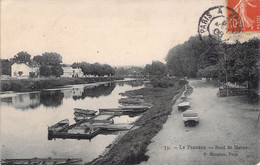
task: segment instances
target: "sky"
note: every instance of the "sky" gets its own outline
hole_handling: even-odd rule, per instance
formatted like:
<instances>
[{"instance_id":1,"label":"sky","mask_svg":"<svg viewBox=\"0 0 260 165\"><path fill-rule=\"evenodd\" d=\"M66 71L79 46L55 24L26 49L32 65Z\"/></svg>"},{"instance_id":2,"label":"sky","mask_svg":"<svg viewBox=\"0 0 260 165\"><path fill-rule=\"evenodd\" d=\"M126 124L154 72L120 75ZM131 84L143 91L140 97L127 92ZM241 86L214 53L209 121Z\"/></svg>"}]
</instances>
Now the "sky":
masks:
<instances>
[{"instance_id":1,"label":"sky","mask_svg":"<svg viewBox=\"0 0 260 165\"><path fill-rule=\"evenodd\" d=\"M7 59L11 58L19 52L24 51L28 52L31 56L40 55L45 52L56 52L61 55L65 64L84 61L91 63L99 62L108 64L114 66L142 66L155 60L165 62L165 58L168 52L172 47L189 39L189 37L197 35L198 23L200 17L208 8L219 5L223 5L223 0L72 0L1 0L1 59Z\"/></svg>"}]
</instances>

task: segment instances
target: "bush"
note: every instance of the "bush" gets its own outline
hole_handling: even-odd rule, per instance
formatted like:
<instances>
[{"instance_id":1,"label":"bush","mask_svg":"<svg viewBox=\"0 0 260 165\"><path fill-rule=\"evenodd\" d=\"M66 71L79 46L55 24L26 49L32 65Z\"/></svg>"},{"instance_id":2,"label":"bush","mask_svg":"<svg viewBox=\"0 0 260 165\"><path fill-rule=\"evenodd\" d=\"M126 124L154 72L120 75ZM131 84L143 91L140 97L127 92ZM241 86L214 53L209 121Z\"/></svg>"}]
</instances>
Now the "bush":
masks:
<instances>
[{"instance_id":1,"label":"bush","mask_svg":"<svg viewBox=\"0 0 260 165\"><path fill-rule=\"evenodd\" d=\"M169 78L165 76L166 77L154 77L150 79L152 80L150 80L153 87L160 87L162 88L173 87L176 81L176 79Z\"/></svg>"}]
</instances>

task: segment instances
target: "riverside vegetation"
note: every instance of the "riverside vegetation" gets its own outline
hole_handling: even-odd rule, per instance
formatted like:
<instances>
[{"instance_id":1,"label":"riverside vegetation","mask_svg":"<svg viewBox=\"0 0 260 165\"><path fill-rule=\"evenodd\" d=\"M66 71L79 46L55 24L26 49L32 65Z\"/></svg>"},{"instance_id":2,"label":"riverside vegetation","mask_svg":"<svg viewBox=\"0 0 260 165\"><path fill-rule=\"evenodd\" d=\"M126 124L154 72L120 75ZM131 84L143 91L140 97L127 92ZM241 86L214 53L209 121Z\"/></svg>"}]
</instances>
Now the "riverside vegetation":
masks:
<instances>
[{"instance_id":1,"label":"riverside vegetation","mask_svg":"<svg viewBox=\"0 0 260 165\"><path fill-rule=\"evenodd\" d=\"M34 91L38 90L45 89L55 88L67 85L83 84L99 82L111 81L121 79L123 78L113 77L87 77L85 78L56 78L36 79L24 79L16 80L18 79L10 80L1 80L1 91L8 91L23 92Z\"/></svg>"}]
</instances>

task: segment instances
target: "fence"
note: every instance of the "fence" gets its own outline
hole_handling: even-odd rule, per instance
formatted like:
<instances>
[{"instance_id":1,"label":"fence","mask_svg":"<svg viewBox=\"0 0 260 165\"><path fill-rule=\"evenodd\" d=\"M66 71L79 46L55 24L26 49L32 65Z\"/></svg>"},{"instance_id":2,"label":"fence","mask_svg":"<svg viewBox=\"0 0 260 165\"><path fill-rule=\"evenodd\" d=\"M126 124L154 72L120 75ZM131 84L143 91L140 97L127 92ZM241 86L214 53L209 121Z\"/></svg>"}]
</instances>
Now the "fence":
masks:
<instances>
[{"instance_id":1,"label":"fence","mask_svg":"<svg viewBox=\"0 0 260 165\"><path fill-rule=\"evenodd\" d=\"M223 89L219 89L219 97L235 96L245 95L249 94L249 90L246 88L230 88L226 89L227 88Z\"/></svg>"}]
</instances>

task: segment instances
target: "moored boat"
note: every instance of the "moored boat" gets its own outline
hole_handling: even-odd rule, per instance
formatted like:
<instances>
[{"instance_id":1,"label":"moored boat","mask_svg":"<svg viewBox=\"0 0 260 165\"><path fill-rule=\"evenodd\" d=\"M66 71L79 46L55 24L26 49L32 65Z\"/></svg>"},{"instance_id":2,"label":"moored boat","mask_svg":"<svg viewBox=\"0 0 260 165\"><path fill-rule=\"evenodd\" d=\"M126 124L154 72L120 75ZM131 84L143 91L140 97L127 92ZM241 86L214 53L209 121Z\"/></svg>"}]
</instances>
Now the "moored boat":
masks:
<instances>
[{"instance_id":1,"label":"moored boat","mask_svg":"<svg viewBox=\"0 0 260 165\"><path fill-rule=\"evenodd\" d=\"M127 104L140 104L144 103L144 100L137 98L122 98L117 102Z\"/></svg>"},{"instance_id":2,"label":"moored boat","mask_svg":"<svg viewBox=\"0 0 260 165\"><path fill-rule=\"evenodd\" d=\"M74 108L74 111L77 113L88 115L96 115L94 114L98 111L86 109L77 108Z\"/></svg>"},{"instance_id":3,"label":"moored boat","mask_svg":"<svg viewBox=\"0 0 260 165\"><path fill-rule=\"evenodd\" d=\"M67 119L63 119L65 120L62 120L59 122L49 127L48 126L48 130L58 131L64 128L65 126L66 128L69 124L69 120Z\"/></svg>"},{"instance_id":4,"label":"moored boat","mask_svg":"<svg viewBox=\"0 0 260 165\"><path fill-rule=\"evenodd\" d=\"M119 108L123 109L124 110L132 110L130 109L135 110L148 110L148 109L152 107L150 106L140 106L142 105L138 106L139 105L135 106L120 106Z\"/></svg>"},{"instance_id":5,"label":"moored boat","mask_svg":"<svg viewBox=\"0 0 260 165\"><path fill-rule=\"evenodd\" d=\"M75 115L74 119L76 122L86 119L90 118L86 116L85 115L79 116L77 116Z\"/></svg>"},{"instance_id":6,"label":"moored boat","mask_svg":"<svg viewBox=\"0 0 260 165\"><path fill-rule=\"evenodd\" d=\"M180 102L182 103L178 104L178 110L182 110L183 111L189 108L190 108L190 102L186 101L183 101L185 102Z\"/></svg>"},{"instance_id":7,"label":"moored boat","mask_svg":"<svg viewBox=\"0 0 260 165\"><path fill-rule=\"evenodd\" d=\"M99 109L100 112L108 111L109 112L135 112L133 113L138 112L143 112L149 109L151 107L149 106L121 106L118 108L111 108L103 109Z\"/></svg>"}]
</instances>

